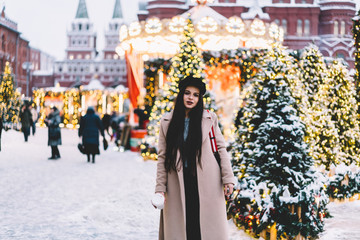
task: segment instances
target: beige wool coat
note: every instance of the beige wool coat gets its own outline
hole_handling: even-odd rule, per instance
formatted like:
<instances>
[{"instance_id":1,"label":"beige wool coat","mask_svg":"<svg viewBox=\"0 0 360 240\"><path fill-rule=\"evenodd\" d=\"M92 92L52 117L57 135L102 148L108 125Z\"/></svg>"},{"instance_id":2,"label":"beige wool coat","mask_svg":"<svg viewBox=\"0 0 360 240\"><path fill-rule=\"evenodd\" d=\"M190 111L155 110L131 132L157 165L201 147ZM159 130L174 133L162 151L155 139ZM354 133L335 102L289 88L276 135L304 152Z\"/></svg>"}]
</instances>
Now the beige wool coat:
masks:
<instances>
[{"instance_id":1,"label":"beige wool coat","mask_svg":"<svg viewBox=\"0 0 360 240\"><path fill-rule=\"evenodd\" d=\"M198 187L200 208L200 227L202 240L229 240L226 212L226 208L224 195L223 184L235 183L235 179L233 174L229 155L226 150L225 146L225 142L220 130L216 114L211 112L204 111L202 122L202 150L201 161L202 167L197 166ZM164 192L166 200L164 208L161 212L160 221L159 240L186 240L185 194L184 187L182 164L179 164L179 169L176 171L167 172L165 168L165 155L166 143L165 138L170 121L172 116L172 112L163 117L160 124L160 130L158 151L157 175L155 192ZM209 132L212 126L214 127L215 135L219 152L221 159L221 173L217 162L212 151L209 136ZM177 161L180 161L179 152Z\"/></svg>"}]
</instances>

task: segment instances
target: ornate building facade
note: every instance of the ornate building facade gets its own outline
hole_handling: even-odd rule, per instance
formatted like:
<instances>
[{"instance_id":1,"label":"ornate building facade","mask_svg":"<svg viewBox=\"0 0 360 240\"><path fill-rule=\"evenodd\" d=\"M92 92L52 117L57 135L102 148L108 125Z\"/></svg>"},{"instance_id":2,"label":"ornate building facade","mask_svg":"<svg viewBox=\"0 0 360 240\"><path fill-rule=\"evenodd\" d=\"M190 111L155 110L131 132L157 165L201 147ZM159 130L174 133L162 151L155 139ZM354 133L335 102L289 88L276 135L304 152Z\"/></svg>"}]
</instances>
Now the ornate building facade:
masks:
<instances>
[{"instance_id":1,"label":"ornate building facade","mask_svg":"<svg viewBox=\"0 0 360 240\"><path fill-rule=\"evenodd\" d=\"M245 19L251 19L258 18L266 22L274 22L283 27L285 34L284 41L284 45L292 49L301 49L313 42L318 46L325 57L342 57L352 69L354 66L354 53L353 38L351 30L352 26L352 19L356 13L356 4L351 0L245 0L214 0L208 1L207 5L219 13L227 18L235 16ZM147 1L142 1L139 5L138 17L140 21L155 17L159 19L168 18L181 14L187 11L199 2L207 2L205 1L177 0L151 0Z\"/></svg>"},{"instance_id":2,"label":"ornate building facade","mask_svg":"<svg viewBox=\"0 0 360 240\"><path fill-rule=\"evenodd\" d=\"M93 23L89 17L85 0L79 0L78 8L75 19L71 22L71 28L67 34L66 60L55 62L54 71L54 85L58 83L63 87L77 87L81 85L86 85L92 80L97 79L105 86L115 86L121 84L126 86L126 78L125 61L118 56L115 52L115 48L118 42L119 28L123 20L121 5L120 0L116 0L112 18L109 22L108 28L105 33L105 47L102 52L98 52L96 43L97 39L97 34L94 30Z\"/></svg>"}]
</instances>

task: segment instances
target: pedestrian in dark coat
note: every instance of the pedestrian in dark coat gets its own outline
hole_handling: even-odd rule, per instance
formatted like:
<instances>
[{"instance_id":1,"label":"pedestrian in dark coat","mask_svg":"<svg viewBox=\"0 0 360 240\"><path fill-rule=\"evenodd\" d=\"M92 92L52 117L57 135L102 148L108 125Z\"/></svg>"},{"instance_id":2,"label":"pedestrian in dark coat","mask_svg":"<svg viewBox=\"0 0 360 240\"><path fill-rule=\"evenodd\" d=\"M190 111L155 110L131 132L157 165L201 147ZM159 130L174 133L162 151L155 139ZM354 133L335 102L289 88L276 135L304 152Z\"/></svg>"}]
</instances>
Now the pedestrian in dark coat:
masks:
<instances>
[{"instance_id":1,"label":"pedestrian in dark coat","mask_svg":"<svg viewBox=\"0 0 360 240\"><path fill-rule=\"evenodd\" d=\"M90 161L90 155L92 155L92 163L95 163L95 156L96 154L100 154L99 149L99 131L104 139L104 129L101 121L99 116L95 114L94 108L90 107L89 107L85 116L82 117L80 121L79 136L80 137L82 137L82 143L84 146L84 151L87 156L87 159L89 163Z\"/></svg>"},{"instance_id":2,"label":"pedestrian in dark coat","mask_svg":"<svg viewBox=\"0 0 360 240\"><path fill-rule=\"evenodd\" d=\"M53 160L58 159L60 158L60 154L57 146L62 144L61 137L61 131L59 125L61 122L60 112L59 111L56 107L52 107L50 113L44 121L48 127L48 146L51 146L51 150L52 150L50 159Z\"/></svg>"},{"instance_id":3,"label":"pedestrian in dark coat","mask_svg":"<svg viewBox=\"0 0 360 240\"><path fill-rule=\"evenodd\" d=\"M25 104L22 108L20 115L21 125L22 125L21 129L24 135L25 142L29 141L28 140L28 136L30 135L30 128L32 124L32 115L28 106L28 105Z\"/></svg>"}]
</instances>

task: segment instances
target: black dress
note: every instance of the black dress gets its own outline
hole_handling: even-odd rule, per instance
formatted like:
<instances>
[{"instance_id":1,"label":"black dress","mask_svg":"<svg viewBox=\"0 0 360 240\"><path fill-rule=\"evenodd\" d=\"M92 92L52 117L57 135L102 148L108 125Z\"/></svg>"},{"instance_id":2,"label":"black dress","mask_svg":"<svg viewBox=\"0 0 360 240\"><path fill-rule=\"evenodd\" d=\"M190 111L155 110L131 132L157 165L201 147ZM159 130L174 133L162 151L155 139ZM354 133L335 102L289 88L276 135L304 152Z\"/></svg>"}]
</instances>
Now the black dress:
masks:
<instances>
[{"instance_id":1,"label":"black dress","mask_svg":"<svg viewBox=\"0 0 360 240\"><path fill-rule=\"evenodd\" d=\"M199 198L197 176L196 163L189 163L187 159L186 154L183 154L183 172L185 193L186 221L186 232L187 240L201 240L200 223L200 219L199 215L200 211L199 204ZM184 139L186 140L188 131L188 119L185 123ZM195 171L191 171L190 165L195 164ZM185 147L187 144L185 141Z\"/></svg>"},{"instance_id":2,"label":"black dress","mask_svg":"<svg viewBox=\"0 0 360 240\"><path fill-rule=\"evenodd\" d=\"M198 186L196 170L194 175L189 168L184 166L183 170L184 181L186 208L186 230L187 240L201 240L200 225L199 212L200 210L199 205L199 201Z\"/></svg>"}]
</instances>

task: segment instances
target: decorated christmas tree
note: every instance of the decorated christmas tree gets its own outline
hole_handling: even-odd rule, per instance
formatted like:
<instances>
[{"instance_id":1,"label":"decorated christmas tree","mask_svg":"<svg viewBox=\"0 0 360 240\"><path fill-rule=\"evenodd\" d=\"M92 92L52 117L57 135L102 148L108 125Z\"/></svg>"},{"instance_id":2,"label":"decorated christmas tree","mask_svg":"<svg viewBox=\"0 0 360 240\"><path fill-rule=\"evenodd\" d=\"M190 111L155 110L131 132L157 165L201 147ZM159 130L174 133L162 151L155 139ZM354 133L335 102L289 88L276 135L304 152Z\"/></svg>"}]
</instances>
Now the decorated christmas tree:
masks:
<instances>
[{"instance_id":1,"label":"decorated christmas tree","mask_svg":"<svg viewBox=\"0 0 360 240\"><path fill-rule=\"evenodd\" d=\"M353 20L353 28L352 30L354 39L355 53L355 70L356 70L354 78L355 80L356 95L358 106L358 113L360 116L360 106L359 108L360 100L360 10L359 10L356 15L352 20Z\"/></svg>"},{"instance_id":2,"label":"decorated christmas tree","mask_svg":"<svg viewBox=\"0 0 360 240\"><path fill-rule=\"evenodd\" d=\"M0 84L0 127L1 125L0 132L0 139L1 137L1 131L4 126L5 131L10 128L12 124L17 123L19 119L20 103L21 105L20 98L20 93L14 90L13 76L11 72L11 68L9 62L6 62L4 74L3 72L2 77ZM0 144L0 151L1 149L1 142Z\"/></svg>"},{"instance_id":3,"label":"decorated christmas tree","mask_svg":"<svg viewBox=\"0 0 360 240\"><path fill-rule=\"evenodd\" d=\"M311 45L304 49L301 55L299 64L300 68L300 77L305 86L306 91L310 105L312 105L315 96L319 90L320 86L325 83L324 82L326 78L326 65L324 59L317 46Z\"/></svg>"},{"instance_id":4,"label":"decorated christmas tree","mask_svg":"<svg viewBox=\"0 0 360 240\"><path fill-rule=\"evenodd\" d=\"M296 108L297 104L291 85L297 82L293 73L296 67L292 59L283 48L279 47L271 50L261 63L261 68L247 89L249 91L240 126L237 132L238 136L237 142L241 145L241 153L232 152L238 155L238 163L245 167L233 166L238 175L241 191L234 194L234 200L228 202L229 210L238 226L243 226L258 235L264 230L271 228L277 229L277 238L283 237L294 238L299 235L306 237L316 237L323 229L322 218L325 212L326 199L322 185L313 167L313 160L308 153L308 146L304 141L305 127Z\"/></svg>"},{"instance_id":5,"label":"decorated christmas tree","mask_svg":"<svg viewBox=\"0 0 360 240\"><path fill-rule=\"evenodd\" d=\"M169 75L169 81L165 83L162 89L159 89L159 93L154 102L150 115L148 127L148 134L145 138L141 146L141 150L143 158L157 159L157 153L156 149L160 120L164 113L172 111L173 104L178 92L178 84L180 80L190 75L200 78L205 78L204 69L204 63L194 40L195 32L193 24L190 18L187 19L187 24L184 28L184 33L182 41L180 43L180 49L178 54L171 59L171 69ZM215 108L214 97L209 93L204 94L204 107L208 109L216 110Z\"/></svg>"},{"instance_id":6,"label":"decorated christmas tree","mask_svg":"<svg viewBox=\"0 0 360 240\"><path fill-rule=\"evenodd\" d=\"M329 114L328 103L329 99L328 95L330 86L328 83L327 72L327 68L323 57L318 48L314 45L311 45L305 49L300 57L299 66L299 70L300 78L305 86L305 94L307 95L308 103L308 107L305 115L301 116L306 125L305 141L310 145L310 154L314 159L317 166L324 165L327 170L331 164L336 162L339 157L340 150L338 134L334 122Z\"/></svg>"},{"instance_id":7,"label":"decorated christmas tree","mask_svg":"<svg viewBox=\"0 0 360 240\"><path fill-rule=\"evenodd\" d=\"M348 165L354 163L360 166L360 143L359 120L357 117L357 106L355 86L345 66L341 62L341 60L336 60L330 65L327 85L329 86L327 90L328 98L328 106L330 115L335 124L337 131L340 143L341 152L335 163L336 166L342 162Z\"/></svg>"}]
</instances>

